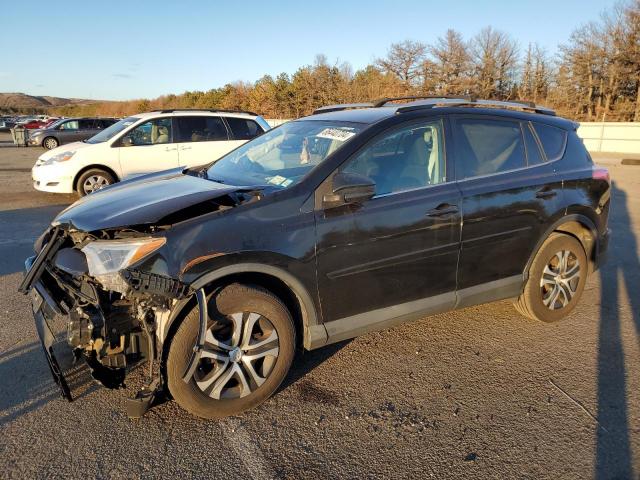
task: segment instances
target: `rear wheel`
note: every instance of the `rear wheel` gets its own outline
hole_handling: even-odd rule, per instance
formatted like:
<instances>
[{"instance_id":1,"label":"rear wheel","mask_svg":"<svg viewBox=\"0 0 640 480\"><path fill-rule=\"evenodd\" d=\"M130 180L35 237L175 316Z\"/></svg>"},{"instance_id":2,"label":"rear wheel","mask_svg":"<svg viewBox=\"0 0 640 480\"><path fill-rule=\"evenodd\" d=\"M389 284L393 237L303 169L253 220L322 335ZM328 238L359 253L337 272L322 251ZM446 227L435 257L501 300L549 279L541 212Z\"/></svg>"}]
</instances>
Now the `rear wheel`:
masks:
<instances>
[{"instance_id":1,"label":"rear wheel","mask_svg":"<svg viewBox=\"0 0 640 480\"><path fill-rule=\"evenodd\" d=\"M84 196L114 183L115 181L114 177L107 171L100 169L90 169L82 174L78 179L77 184L77 192L80 197Z\"/></svg>"},{"instance_id":2,"label":"rear wheel","mask_svg":"<svg viewBox=\"0 0 640 480\"><path fill-rule=\"evenodd\" d=\"M50 150L58 147L60 145L59 144L58 140L54 137L48 137L43 140L42 144L44 148Z\"/></svg>"},{"instance_id":3,"label":"rear wheel","mask_svg":"<svg viewBox=\"0 0 640 480\"><path fill-rule=\"evenodd\" d=\"M582 244L574 237L554 232L543 244L532 263L529 273L529 277L522 293L515 303L516 309L522 314L533 319L546 322L554 322L566 317L574 309L580 298L585 285L588 271L587 258Z\"/></svg>"},{"instance_id":4,"label":"rear wheel","mask_svg":"<svg viewBox=\"0 0 640 480\"><path fill-rule=\"evenodd\" d=\"M263 289L237 284L233 284L209 296L207 303L209 314L204 348L196 369L188 382L182 380L190 361L199 331L199 316L197 306L186 316L172 340L167 359L167 379L169 390L179 405L189 412L200 417L210 419L234 415L255 407L270 397L283 381L290 368L295 351L295 332L293 322L287 309L278 298Z\"/></svg>"}]
</instances>

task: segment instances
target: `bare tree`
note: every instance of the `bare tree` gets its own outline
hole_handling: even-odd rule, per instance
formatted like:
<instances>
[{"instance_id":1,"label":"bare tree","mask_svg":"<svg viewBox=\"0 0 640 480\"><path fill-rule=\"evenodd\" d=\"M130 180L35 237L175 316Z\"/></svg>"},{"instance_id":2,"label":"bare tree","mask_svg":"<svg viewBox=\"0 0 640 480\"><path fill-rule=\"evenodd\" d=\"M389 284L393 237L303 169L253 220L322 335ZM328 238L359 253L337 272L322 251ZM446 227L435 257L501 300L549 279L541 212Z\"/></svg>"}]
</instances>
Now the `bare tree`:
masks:
<instances>
[{"instance_id":1,"label":"bare tree","mask_svg":"<svg viewBox=\"0 0 640 480\"><path fill-rule=\"evenodd\" d=\"M426 45L420 42L409 40L392 44L388 52L386 57L376 60L376 65L384 71L395 75L409 88L417 84L423 73L423 63L425 59L427 49Z\"/></svg>"},{"instance_id":2,"label":"bare tree","mask_svg":"<svg viewBox=\"0 0 640 480\"><path fill-rule=\"evenodd\" d=\"M470 86L471 62L468 45L464 40L461 34L449 28L443 37L439 37L434 45L428 48L430 58L425 63L425 89L434 93L446 95L453 94L464 94L468 92Z\"/></svg>"},{"instance_id":3,"label":"bare tree","mask_svg":"<svg viewBox=\"0 0 640 480\"><path fill-rule=\"evenodd\" d=\"M508 34L495 30L491 27L485 27L471 42L471 54L473 65L473 78L478 96L486 98L496 97L501 98L509 98L517 76L518 54L518 45Z\"/></svg>"}]
</instances>

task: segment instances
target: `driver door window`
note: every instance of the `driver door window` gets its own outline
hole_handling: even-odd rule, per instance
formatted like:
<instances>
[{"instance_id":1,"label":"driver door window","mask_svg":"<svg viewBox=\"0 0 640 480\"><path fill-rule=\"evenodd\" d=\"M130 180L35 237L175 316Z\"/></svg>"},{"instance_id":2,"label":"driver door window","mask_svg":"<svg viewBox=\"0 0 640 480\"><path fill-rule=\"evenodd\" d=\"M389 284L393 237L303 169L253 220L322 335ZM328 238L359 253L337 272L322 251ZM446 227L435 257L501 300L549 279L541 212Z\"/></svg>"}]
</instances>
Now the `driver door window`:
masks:
<instances>
[{"instance_id":1,"label":"driver door window","mask_svg":"<svg viewBox=\"0 0 640 480\"><path fill-rule=\"evenodd\" d=\"M58 128L61 130L78 130L79 126L79 121L77 120L71 120L73 121L68 121L61 124Z\"/></svg>"},{"instance_id":2,"label":"driver door window","mask_svg":"<svg viewBox=\"0 0 640 480\"><path fill-rule=\"evenodd\" d=\"M124 178L130 177L146 173L179 167L177 145L173 143L172 117L165 117L150 120L139 125L125 135L132 139L132 145L119 148L119 158L121 170Z\"/></svg>"},{"instance_id":3,"label":"driver door window","mask_svg":"<svg viewBox=\"0 0 640 480\"><path fill-rule=\"evenodd\" d=\"M173 139L172 132L172 122L171 118L158 118L144 123L135 128L129 135L131 137L134 146L140 146L172 143Z\"/></svg>"},{"instance_id":4,"label":"driver door window","mask_svg":"<svg viewBox=\"0 0 640 480\"><path fill-rule=\"evenodd\" d=\"M376 183L376 195L381 195L411 190L441 183L446 180L445 159L443 149L443 129L441 120L416 123L392 131L383 135L360 151L342 170L348 173L355 173L369 177Z\"/></svg>"}]
</instances>

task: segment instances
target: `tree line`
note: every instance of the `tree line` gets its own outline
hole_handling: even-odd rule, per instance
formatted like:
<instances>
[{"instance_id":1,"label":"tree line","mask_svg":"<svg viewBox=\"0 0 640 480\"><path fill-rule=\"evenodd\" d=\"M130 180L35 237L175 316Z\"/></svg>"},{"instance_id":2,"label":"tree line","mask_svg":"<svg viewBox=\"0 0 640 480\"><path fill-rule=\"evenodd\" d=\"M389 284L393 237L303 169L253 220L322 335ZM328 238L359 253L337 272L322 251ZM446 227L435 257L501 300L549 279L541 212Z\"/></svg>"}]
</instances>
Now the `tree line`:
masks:
<instances>
[{"instance_id":1,"label":"tree line","mask_svg":"<svg viewBox=\"0 0 640 480\"><path fill-rule=\"evenodd\" d=\"M124 116L144 111L175 108L217 108L255 111L267 118L294 118L309 114L317 107L337 103L362 102L380 98L413 95L471 95L479 98L507 100L528 100L554 108L561 115L581 121L640 121L640 0L628 0L603 13L599 19L577 28L565 44L560 45L557 52L549 52L536 43L522 46L511 35L490 27L484 28L471 38L466 39L457 31L449 29L432 44L409 40L392 44L384 56L377 59L371 64L354 72L349 63L330 64L324 55L317 55L313 64L301 67L293 74L266 75L254 83L237 82L206 91L188 91L179 95L164 95L157 98L54 108L55 113L68 116L85 115Z\"/></svg>"}]
</instances>

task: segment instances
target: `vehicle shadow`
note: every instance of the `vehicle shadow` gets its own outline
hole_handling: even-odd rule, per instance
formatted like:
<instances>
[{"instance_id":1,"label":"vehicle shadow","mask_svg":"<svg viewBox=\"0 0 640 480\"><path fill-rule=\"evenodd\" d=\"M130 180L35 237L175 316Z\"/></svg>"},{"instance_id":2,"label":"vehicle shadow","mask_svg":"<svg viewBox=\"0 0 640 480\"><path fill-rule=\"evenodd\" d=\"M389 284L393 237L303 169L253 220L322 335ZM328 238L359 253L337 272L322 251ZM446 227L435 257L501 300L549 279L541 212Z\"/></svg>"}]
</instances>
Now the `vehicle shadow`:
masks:
<instances>
[{"instance_id":1,"label":"vehicle shadow","mask_svg":"<svg viewBox=\"0 0 640 480\"><path fill-rule=\"evenodd\" d=\"M33 243L49 225L51 221L68 204L57 204L16 210L0 211L0 276L23 271L25 258L34 255Z\"/></svg>"},{"instance_id":2,"label":"vehicle shadow","mask_svg":"<svg viewBox=\"0 0 640 480\"><path fill-rule=\"evenodd\" d=\"M613 232L608 251L609 255L608 261L599 272L601 287L599 335L598 344L598 379L597 402L599 427L597 431L596 462L595 479L633 478L633 471L629 421L627 402L626 370L622 340L621 309L618 298L626 293L626 298L630 305L636 335L640 340L640 262L638 258L638 244L631 226L631 220L628 209L626 193L613 184L612 193L611 212L609 222Z\"/></svg>"},{"instance_id":3,"label":"vehicle shadow","mask_svg":"<svg viewBox=\"0 0 640 480\"><path fill-rule=\"evenodd\" d=\"M61 398L59 387L53 382L40 342L37 341L12 347L0 353L0 379L2 379L2 389L0 389L0 427L41 408L53 400L67 402ZM84 362L80 362L64 373L73 395L74 400L84 397L98 388L92 380L89 369Z\"/></svg>"},{"instance_id":4,"label":"vehicle shadow","mask_svg":"<svg viewBox=\"0 0 640 480\"><path fill-rule=\"evenodd\" d=\"M310 372L329 359L352 341L351 339L340 342L318 349L310 351L298 350L290 370L287 376L279 388L278 392L285 390L297 383Z\"/></svg>"}]
</instances>

